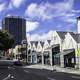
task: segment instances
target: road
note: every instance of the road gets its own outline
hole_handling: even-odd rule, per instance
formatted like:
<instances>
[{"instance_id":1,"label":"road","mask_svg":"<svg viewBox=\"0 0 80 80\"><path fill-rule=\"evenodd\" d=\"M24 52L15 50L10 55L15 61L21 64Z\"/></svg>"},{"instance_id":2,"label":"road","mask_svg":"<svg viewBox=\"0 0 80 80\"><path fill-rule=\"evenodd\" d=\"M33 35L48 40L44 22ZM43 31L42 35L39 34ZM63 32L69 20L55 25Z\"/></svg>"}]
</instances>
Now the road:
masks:
<instances>
[{"instance_id":1,"label":"road","mask_svg":"<svg viewBox=\"0 0 80 80\"><path fill-rule=\"evenodd\" d=\"M6 65L6 68L0 68L0 80L80 80L80 75L77 75L65 73L54 71L46 70L42 69L38 70L40 69L33 69L27 68L27 69L19 67L7 67Z\"/></svg>"}]
</instances>

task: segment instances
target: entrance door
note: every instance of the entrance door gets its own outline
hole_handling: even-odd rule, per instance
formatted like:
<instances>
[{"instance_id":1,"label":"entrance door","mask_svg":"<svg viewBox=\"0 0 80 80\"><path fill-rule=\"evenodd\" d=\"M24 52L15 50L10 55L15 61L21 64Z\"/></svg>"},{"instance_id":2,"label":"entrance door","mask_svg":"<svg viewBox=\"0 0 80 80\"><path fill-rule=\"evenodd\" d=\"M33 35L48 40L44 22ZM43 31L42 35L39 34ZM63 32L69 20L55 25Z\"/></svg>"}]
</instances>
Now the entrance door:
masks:
<instances>
[{"instance_id":1,"label":"entrance door","mask_svg":"<svg viewBox=\"0 0 80 80\"><path fill-rule=\"evenodd\" d=\"M60 45L56 44L56 46L52 48L52 65L60 65L60 53L59 55L60 51Z\"/></svg>"},{"instance_id":2,"label":"entrance door","mask_svg":"<svg viewBox=\"0 0 80 80\"><path fill-rule=\"evenodd\" d=\"M37 55L37 63L41 64L42 62L42 56L41 55Z\"/></svg>"},{"instance_id":3,"label":"entrance door","mask_svg":"<svg viewBox=\"0 0 80 80\"><path fill-rule=\"evenodd\" d=\"M50 59L49 55L44 55L44 64L49 65L50 65Z\"/></svg>"},{"instance_id":4,"label":"entrance door","mask_svg":"<svg viewBox=\"0 0 80 80\"><path fill-rule=\"evenodd\" d=\"M72 52L66 55L64 55L64 66L67 67L73 67L74 69L76 61L75 58L75 54L76 53Z\"/></svg>"},{"instance_id":5,"label":"entrance door","mask_svg":"<svg viewBox=\"0 0 80 80\"><path fill-rule=\"evenodd\" d=\"M68 58L68 64L67 62L68 66L68 67L72 67L71 58Z\"/></svg>"},{"instance_id":6,"label":"entrance door","mask_svg":"<svg viewBox=\"0 0 80 80\"><path fill-rule=\"evenodd\" d=\"M37 58L35 50L32 54L32 63L37 63Z\"/></svg>"},{"instance_id":7,"label":"entrance door","mask_svg":"<svg viewBox=\"0 0 80 80\"><path fill-rule=\"evenodd\" d=\"M37 63L36 59L36 55L32 55L32 63Z\"/></svg>"}]
</instances>

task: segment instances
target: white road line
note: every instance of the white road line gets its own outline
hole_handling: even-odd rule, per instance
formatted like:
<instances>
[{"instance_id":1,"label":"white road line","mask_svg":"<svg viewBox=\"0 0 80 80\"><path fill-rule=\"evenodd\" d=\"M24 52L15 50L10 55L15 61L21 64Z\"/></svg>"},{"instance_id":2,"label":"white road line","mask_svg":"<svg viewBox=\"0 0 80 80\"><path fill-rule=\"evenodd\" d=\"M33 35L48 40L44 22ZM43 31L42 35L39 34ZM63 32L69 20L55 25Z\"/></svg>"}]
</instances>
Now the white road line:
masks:
<instances>
[{"instance_id":1,"label":"white road line","mask_svg":"<svg viewBox=\"0 0 80 80\"><path fill-rule=\"evenodd\" d=\"M24 71L24 72L29 73L29 71L25 70Z\"/></svg>"},{"instance_id":2,"label":"white road line","mask_svg":"<svg viewBox=\"0 0 80 80\"><path fill-rule=\"evenodd\" d=\"M10 78L11 76L11 74L10 74L5 78L2 80L6 80Z\"/></svg>"},{"instance_id":3,"label":"white road line","mask_svg":"<svg viewBox=\"0 0 80 80\"><path fill-rule=\"evenodd\" d=\"M48 80L57 80L55 79L48 77Z\"/></svg>"},{"instance_id":4,"label":"white road line","mask_svg":"<svg viewBox=\"0 0 80 80\"><path fill-rule=\"evenodd\" d=\"M8 65L8 69L16 69L13 67L9 67Z\"/></svg>"},{"instance_id":5,"label":"white road line","mask_svg":"<svg viewBox=\"0 0 80 80\"><path fill-rule=\"evenodd\" d=\"M15 76L11 76L12 80L14 77Z\"/></svg>"},{"instance_id":6,"label":"white road line","mask_svg":"<svg viewBox=\"0 0 80 80\"><path fill-rule=\"evenodd\" d=\"M70 76L73 78L80 79L80 77L78 76Z\"/></svg>"}]
</instances>

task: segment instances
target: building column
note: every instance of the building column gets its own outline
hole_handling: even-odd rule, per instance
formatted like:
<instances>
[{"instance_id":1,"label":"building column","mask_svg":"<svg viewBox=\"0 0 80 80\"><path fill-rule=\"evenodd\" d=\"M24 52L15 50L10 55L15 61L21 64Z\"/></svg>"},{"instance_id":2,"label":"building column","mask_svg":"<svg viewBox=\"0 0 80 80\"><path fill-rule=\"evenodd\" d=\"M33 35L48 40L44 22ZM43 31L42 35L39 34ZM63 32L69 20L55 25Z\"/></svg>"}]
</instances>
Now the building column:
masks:
<instances>
[{"instance_id":1,"label":"building column","mask_svg":"<svg viewBox=\"0 0 80 80\"><path fill-rule=\"evenodd\" d=\"M52 49L48 52L51 52L49 53L50 57L50 65L53 66L52 57Z\"/></svg>"},{"instance_id":2,"label":"building column","mask_svg":"<svg viewBox=\"0 0 80 80\"><path fill-rule=\"evenodd\" d=\"M42 65L44 65L44 54L42 52Z\"/></svg>"},{"instance_id":3,"label":"building column","mask_svg":"<svg viewBox=\"0 0 80 80\"><path fill-rule=\"evenodd\" d=\"M28 62L28 54L29 56L28 52L28 48L27 51L27 64Z\"/></svg>"},{"instance_id":4,"label":"building column","mask_svg":"<svg viewBox=\"0 0 80 80\"><path fill-rule=\"evenodd\" d=\"M64 56L61 52L60 59L60 63L61 67L64 67Z\"/></svg>"},{"instance_id":5,"label":"building column","mask_svg":"<svg viewBox=\"0 0 80 80\"><path fill-rule=\"evenodd\" d=\"M79 57L75 56L76 64L75 65L75 69L78 69L79 67Z\"/></svg>"},{"instance_id":6,"label":"building column","mask_svg":"<svg viewBox=\"0 0 80 80\"><path fill-rule=\"evenodd\" d=\"M37 63L37 51L36 53L36 65Z\"/></svg>"},{"instance_id":7,"label":"building column","mask_svg":"<svg viewBox=\"0 0 80 80\"><path fill-rule=\"evenodd\" d=\"M32 62L32 50L31 52L31 64Z\"/></svg>"},{"instance_id":8,"label":"building column","mask_svg":"<svg viewBox=\"0 0 80 80\"><path fill-rule=\"evenodd\" d=\"M80 71L80 57L78 57L78 59L79 69Z\"/></svg>"},{"instance_id":9,"label":"building column","mask_svg":"<svg viewBox=\"0 0 80 80\"><path fill-rule=\"evenodd\" d=\"M78 54L78 50L76 50L75 53L75 58L76 64L75 65L75 69L80 69L80 58Z\"/></svg>"}]
</instances>

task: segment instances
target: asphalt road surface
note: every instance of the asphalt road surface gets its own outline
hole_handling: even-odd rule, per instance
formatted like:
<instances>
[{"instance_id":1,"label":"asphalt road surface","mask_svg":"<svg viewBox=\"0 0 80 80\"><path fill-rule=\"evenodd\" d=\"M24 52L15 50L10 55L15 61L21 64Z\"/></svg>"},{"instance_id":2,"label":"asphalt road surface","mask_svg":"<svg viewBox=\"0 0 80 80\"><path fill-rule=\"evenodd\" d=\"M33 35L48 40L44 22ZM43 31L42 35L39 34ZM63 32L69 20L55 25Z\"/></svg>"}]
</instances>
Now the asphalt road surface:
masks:
<instances>
[{"instance_id":1,"label":"asphalt road surface","mask_svg":"<svg viewBox=\"0 0 80 80\"><path fill-rule=\"evenodd\" d=\"M69 74L60 72L47 70L42 69L38 70L40 69L31 69L27 68L27 69L19 67L7 67L6 65L6 68L2 68L4 67L0 68L0 80L80 80L80 75Z\"/></svg>"}]
</instances>

